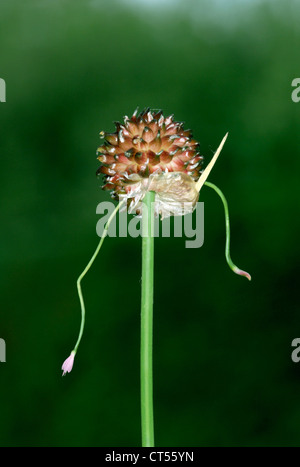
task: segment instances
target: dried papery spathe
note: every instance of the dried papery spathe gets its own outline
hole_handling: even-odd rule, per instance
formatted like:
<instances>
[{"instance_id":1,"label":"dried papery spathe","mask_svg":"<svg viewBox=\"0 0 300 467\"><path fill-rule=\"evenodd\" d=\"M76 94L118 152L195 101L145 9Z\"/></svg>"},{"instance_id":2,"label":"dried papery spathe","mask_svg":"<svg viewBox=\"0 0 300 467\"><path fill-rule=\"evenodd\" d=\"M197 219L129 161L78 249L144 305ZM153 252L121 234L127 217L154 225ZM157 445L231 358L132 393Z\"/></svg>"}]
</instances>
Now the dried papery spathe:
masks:
<instances>
[{"instance_id":1,"label":"dried papery spathe","mask_svg":"<svg viewBox=\"0 0 300 467\"><path fill-rule=\"evenodd\" d=\"M143 205L142 201L145 195L149 191L155 191L155 197L154 206L156 216L160 215L162 219L171 216L182 215L193 212L199 197L199 193L196 188L196 184L190 176L181 172L166 172L153 174L147 179L144 179L131 186L130 191L125 195L120 195L119 199L131 199L127 208L129 213L134 213L140 216L142 212Z\"/></svg>"}]
</instances>

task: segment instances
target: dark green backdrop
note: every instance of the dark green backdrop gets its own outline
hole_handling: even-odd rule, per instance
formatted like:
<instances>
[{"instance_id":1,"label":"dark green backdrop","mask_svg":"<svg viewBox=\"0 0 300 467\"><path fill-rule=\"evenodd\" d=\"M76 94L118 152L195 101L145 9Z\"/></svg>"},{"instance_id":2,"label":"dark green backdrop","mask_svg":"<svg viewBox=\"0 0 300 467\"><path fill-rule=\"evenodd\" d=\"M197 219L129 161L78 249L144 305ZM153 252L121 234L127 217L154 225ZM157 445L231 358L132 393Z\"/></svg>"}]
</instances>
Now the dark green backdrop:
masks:
<instances>
[{"instance_id":1,"label":"dark green backdrop","mask_svg":"<svg viewBox=\"0 0 300 467\"><path fill-rule=\"evenodd\" d=\"M291 361L291 341L300 335L300 318L298 294L299 236L300 105L291 101L291 81L299 75L299 1L169 1L163 6L142 6L143 2L30 0L24 1L0 1L0 75L7 83L7 103L0 103L1 207L1 296L0 335L7 343L7 363L0 363L0 446L140 446L139 370L139 343L141 239L109 239L83 284L87 310L86 330L72 373L62 380L60 366L74 345L79 328L80 312L75 283L99 241L95 231L97 203L110 199L95 176L98 165L95 154L100 130L113 131L113 122L134 111L136 106L160 108L192 128L207 162L227 130L230 136L209 179L223 189L230 204L233 261L253 275L252 283L231 273L224 259L224 217L221 202L209 188L203 188L200 200L205 202L205 245L200 249L185 249L183 239L157 239L155 257L154 385L156 446L300 446L300 365Z\"/></svg>"}]
</instances>

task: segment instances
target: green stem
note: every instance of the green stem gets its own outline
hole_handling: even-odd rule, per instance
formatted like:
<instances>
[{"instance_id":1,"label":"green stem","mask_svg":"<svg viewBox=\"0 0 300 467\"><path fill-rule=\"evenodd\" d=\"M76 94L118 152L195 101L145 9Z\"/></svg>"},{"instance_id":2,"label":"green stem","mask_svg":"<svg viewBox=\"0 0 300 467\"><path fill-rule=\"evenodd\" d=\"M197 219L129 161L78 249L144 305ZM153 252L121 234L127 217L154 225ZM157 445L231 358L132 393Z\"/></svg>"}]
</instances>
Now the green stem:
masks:
<instances>
[{"instance_id":1,"label":"green stem","mask_svg":"<svg viewBox=\"0 0 300 467\"><path fill-rule=\"evenodd\" d=\"M113 219L122 205L124 204L125 200L119 202L119 203L114 210L108 220L105 226L102 236L94 253L88 264L80 275L77 280L77 288L81 309L81 323L78 338L73 351L76 353L82 337L84 329L85 321L85 306L81 286L81 282L84 277L89 270L96 258L98 254L107 235L109 227Z\"/></svg>"},{"instance_id":2,"label":"green stem","mask_svg":"<svg viewBox=\"0 0 300 467\"><path fill-rule=\"evenodd\" d=\"M153 294L154 272L154 210L155 192L148 192L145 196L143 203L142 221L143 227L142 250L142 281L141 304L141 358L140 362L141 368L141 415L142 437L142 447L154 447L153 399L153 380L152 357L153 335Z\"/></svg>"},{"instance_id":3,"label":"green stem","mask_svg":"<svg viewBox=\"0 0 300 467\"><path fill-rule=\"evenodd\" d=\"M214 184L209 182L206 182L203 184L211 188L218 194L222 201L224 209L225 217L226 238L225 251L225 255L227 263L234 273L245 277L249 280L251 280L251 277L249 273L240 269L232 262L230 254L230 228L229 213L228 204L224 195L220 189L215 185Z\"/></svg>"}]
</instances>

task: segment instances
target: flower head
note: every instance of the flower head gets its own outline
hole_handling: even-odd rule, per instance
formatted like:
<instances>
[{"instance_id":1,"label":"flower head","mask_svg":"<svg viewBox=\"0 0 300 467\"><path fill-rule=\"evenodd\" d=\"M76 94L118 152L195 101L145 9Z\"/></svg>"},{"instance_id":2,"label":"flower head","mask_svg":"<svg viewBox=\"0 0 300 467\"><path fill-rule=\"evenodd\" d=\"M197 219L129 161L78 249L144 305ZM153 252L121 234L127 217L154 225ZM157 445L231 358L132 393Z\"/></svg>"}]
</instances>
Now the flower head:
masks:
<instances>
[{"instance_id":1,"label":"flower head","mask_svg":"<svg viewBox=\"0 0 300 467\"><path fill-rule=\"evenodd\" d=\"M63 377L66 373L70 373L73 367L75 355L77 353L74 351L72 351L70 355L64 362L62 366L63 373L62 375Z\"/></svg>"},{"instance_id":2,"label":"flower head","mask_svg":"<svg viewBox=\"0 0 300 467\"><path fill-rule=\"evenodd\" d=\"M100 136L104 139L104 144L97 149L98 158L102 164L96 174L104 174L104 190L111 190L112 197L121 200L127 200L127 208L130 213L142 214L142 201L147 191L155 191L155 200L154 207L155 213L163 218L172 215L182 215L192 212L196 206L201 188L206 184L215 190L221 198L225 209L226 223L226 261L235 273L251 280L251 275L235 266L230 257L229 246L230 233L229 228L229 218L227 202L220 189L206 180L218 158L227 138L227 132L206 168L201 170L203 159L199 151L199 143L192 136L191 130L184 130L183 123L174 121L173 116L164 117L161 111L152 111L148 108L138 114L136 109L131 118L124 116L124 124L116 123L116 131L112 133L100 132Z\"/></svg>"},{"instance_id":3,"label":"flower head","mask_svg":"<svg viewBox=\"0 0 300 467\"><path fill-rule=\"evenodd\" d=\"M173 116L164 117L161 111L153 111L146 109L138 114L136 109L131 118L124 116L124 124L116 123L116 131L112 133L100 132L100 136L104 138L104 144L97 149L98 158L102 164L96 174L104 174L105 183L103 189L112 191L112 197L118 199L126 197L129 212L140 213L142 200L146 192L150 190L157 193L158 213L167 215L171 208L175 209L174 214L180 214L175 210L189 201L194 207L198 198L198 193L195 187L195 182L199 179L203 158L199 152L199 143L192 136L191 130L184 130L183 123L174 121ZM169 201L169 206L163 206L167 197Z\"/></svg>"}]
</instances>

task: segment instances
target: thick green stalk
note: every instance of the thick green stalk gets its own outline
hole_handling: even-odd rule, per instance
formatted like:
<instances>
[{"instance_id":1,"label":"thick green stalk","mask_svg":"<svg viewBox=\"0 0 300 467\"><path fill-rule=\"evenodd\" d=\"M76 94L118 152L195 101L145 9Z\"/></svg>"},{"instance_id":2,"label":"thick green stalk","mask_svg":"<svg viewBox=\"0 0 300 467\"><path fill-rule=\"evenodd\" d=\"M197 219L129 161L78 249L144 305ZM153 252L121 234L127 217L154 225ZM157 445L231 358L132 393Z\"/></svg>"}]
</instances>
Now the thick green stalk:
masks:
<instances>
[{"instance_id":1,"label":"thick green stalk","mask_svg":"<svg viewBox=\"0 0 300 467\"><path fill-rule=\"evenodd\" d=\"M154 272L154 210L155 192L148 192L145 196L143 203L142 223L143 225L142 251L142 281L141 304L141 358L140 362L141 368L141 415L142 437L142 447L154 447L153 399L153 379L152 358L153 336L153 294Z\"/></svg>"}]
</instances>

